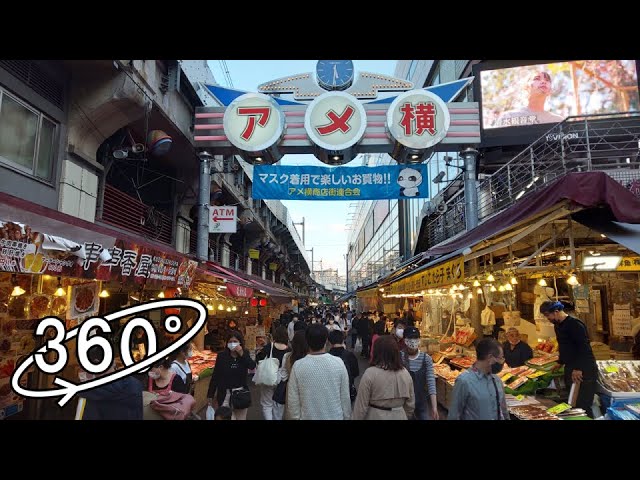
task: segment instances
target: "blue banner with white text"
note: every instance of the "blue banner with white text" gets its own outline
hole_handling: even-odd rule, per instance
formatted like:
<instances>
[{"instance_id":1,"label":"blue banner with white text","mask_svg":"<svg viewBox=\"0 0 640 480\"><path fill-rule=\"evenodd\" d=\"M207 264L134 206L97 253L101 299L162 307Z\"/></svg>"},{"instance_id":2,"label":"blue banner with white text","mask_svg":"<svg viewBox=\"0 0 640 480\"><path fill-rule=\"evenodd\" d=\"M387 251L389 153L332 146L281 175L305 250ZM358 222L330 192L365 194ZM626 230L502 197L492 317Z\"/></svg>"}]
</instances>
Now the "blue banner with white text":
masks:
<instances>
[{"instance_id":1,"label":"blue banner with white text","mask_svg":"<svg viewBox=\"0 0 640 480\"><path fill-rule=\"evenodd\" d=\"M415 165L395 165L371 167L366 166L356 167L279 166L275 165L254 165L252 192L253 199L306 200L358 200L420 198L429 198L427 168L425 164Z\"/></svg>"}]
</instances>

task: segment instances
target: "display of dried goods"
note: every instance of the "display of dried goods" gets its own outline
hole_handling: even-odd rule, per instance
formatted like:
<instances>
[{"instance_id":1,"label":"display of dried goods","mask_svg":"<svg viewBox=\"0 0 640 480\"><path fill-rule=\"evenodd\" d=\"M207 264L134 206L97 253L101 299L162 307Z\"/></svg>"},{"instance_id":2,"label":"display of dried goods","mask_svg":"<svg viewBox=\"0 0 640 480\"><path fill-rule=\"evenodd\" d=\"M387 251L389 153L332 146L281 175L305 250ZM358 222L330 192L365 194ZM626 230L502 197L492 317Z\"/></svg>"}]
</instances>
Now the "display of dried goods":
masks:
<instances>
[{"instance_id":1,"label":"display of dried goods","mask_svg":"<svg viewBox=\"0 0 640 480\"><path fill-rule=\"evenodd\" d=\"M454 358L450 360L450 363L461 368L470 368L475 362L475 358L474 358L466 356L464 357L460 357Z\"/></svg>"},{"instance_id":2,"label":"display of dried goods","mask_svg":"<svg viewBox=\"0 0 640 480\"><path fill-rule=\"evenodd\" d=\"M507 385L510 389L514 390L525 384L529 379L525 376L521 376L523 377L518 377Z\"/></svg>"},{"instance_id":3,"label":"display of dried goods","mask_svg":"<svg viewBox=\"0 0 640 480\"><path fill-rule=\"evenodd\" d=\"M558 416L555 415L548 412L544 406L540 405L527 405L523 406L514 407L510 408L510 412L514 414L518 418L524 420L559 420Z\"/></svg>"},{"instance_id":4,"label":"display of dried goods","mask_svg":"<svg viewBox=\"0 0 640 480\"><path fill-rule=\"evenodd\" d=\"M28 316L33 319L40 319L48 315L50 306L50 296L40 294L32 295L28 305L29 309Z\"/></svg>"},{"instance_id":5,"label":"display of dried goods","mask_svg":"<svg viewBox=\"0 0 640 480\"><path fill-rule=\"evenodd\" d=\"M10 297L9 303L8 307L9 315L15 318L23 318L27 317L25 309L29 297L25 295L18 296L14 296Z\"/></svg>"},{"instance_id":6,"label":"display of dried goods","mask_svg":"<svg viewBox=\"0 0 640 480\"><path fill-rule=\"evenodd\" d=\"M559 357L558 355L553 355L549 356L545 356L535 357L529 360L528 361L527 363L532 365L539 366L544 366L558 361Z\"/></svg>"},{"instance_id":7,"label":"display of dried goods","mask_svg":"<svg viewBox=\"0 0 640 480\"><path fill-rule=\"evenodd\" d=\"M598 366L600 383L612 392L640 392L640 362L636 361L597 361Z\"/></svg>"},{"instance_id":8,"label":"display of dried goods","mask_svg":"<svg viewBox=\"0 0 640 480\"><path fill-rule=\"evenodd\" d=\"M62 297L56 297L52 300L51 307L51 315L56 316L62 316L66 312L67 308L67 303L66 298Z\"/></svg>"}]
</instances>

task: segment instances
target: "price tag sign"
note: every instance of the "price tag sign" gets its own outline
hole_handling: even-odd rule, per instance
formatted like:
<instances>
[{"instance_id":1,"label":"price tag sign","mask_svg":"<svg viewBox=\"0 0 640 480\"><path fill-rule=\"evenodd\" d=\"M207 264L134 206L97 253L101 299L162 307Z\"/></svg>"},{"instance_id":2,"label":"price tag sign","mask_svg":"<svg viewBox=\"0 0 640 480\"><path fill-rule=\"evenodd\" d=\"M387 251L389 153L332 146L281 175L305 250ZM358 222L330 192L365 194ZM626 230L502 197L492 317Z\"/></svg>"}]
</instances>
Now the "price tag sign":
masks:
<instances>
[{"instance_id":1,"label":"price tag sign","mask_svg":"<svg viewBox=\"0 0 640 480\"><path fill-rule=\"evenodd\" d=\"M561 403L557 405L546 410L550 413L554 414L558 414L570 409L574 407L566 403Z\"/></svg>"},{"instance_id":2,"label":"price tag sign","mask_svg":"<svg viewBox=\"0 0 640 480\"><path fill-rule=\"evenodd\" d=\"M606 370L607 373L618 373L619 370L617 366L607 366L605 370Z\"/></svg>"},{"instance_id":3,"label":"price tag sign","mask_svg":"<svg viewBox=\"0 0 640 480\"><path fill-rule=\"evenodd\" d=\"M524 400L525 396L521 394L519 395L518 395L514 398L518 401L520 401Z\"/></svg>"},{"instance_id":4,"label":"price tag sign","mask_svg":"<svg viewBox=\"0 0 640 480\"><path fill-rule=\"evenodd\" d=\"M544 371L538 371L536 372L528 375L526 376L530 379L534 379L541 376L545 375L547 373Z\"/></svg>"}]
</instances>

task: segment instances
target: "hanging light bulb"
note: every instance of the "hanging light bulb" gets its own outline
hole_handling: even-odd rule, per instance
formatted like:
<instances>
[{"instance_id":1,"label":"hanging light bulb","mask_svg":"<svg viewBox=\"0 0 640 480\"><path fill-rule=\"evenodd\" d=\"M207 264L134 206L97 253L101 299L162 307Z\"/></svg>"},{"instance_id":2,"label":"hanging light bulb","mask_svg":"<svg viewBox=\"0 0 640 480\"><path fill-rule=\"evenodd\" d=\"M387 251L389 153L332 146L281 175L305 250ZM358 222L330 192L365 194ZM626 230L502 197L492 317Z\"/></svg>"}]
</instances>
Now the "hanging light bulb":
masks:
<instances>
[{"instance_id":1,"label":"hanging light bulb","mask_svg":"<svg viewBox=\"0 0 640 480\"><path fill-rule=\"evenodd\" d=\"M165 296L164 291L162 291L158 294L157 298L165 298Z\"/></svg>"},{"instance_id":2,"label":"hanging light bulb","mask_svg":"<svg viewBox=\"0 0 640 480\"><path fill-rule=\"evenodd\" d=\"M457 290L458 290L458 286L454 284L451 288L451 291L454 292Z\"/></svg>"},{"instance_id":3,"label":"hanging light bulb","mask_svg":"<svg viewBox=\"0 0 640 480\"><path fill-rule=\"evenodd\" d=\"M460 284L458 288L459 290L463 290L466 289L466 286L462 284Z\"/></svg>"},{"instance_id":4,"label":"hanging light bulb","mask_svg":"<svg viewBox=\"0 0 640 480\"><path fill-rule=\"evenodd\" d=\"M224 310L224 306L221 304L219 304L218 309L219 310Z\"/></svg>"},{"instance_id":5,"label":"hanging light bulb","mask_svg":"<svg viewBox=\"0 0 640 480\"><path fill-rule=\"evenodd\" d=\"M482 288L478 288L477 290L477 294L479 294L479 295L483 294L483 292Z\"/></svg>"},{"instance_id":6,"label":"hanging light bulb","mask_svg":"<svg viewBox=\"0 0 640 480\"><path fill-rule=\"evenodd\" d=\"M547 285L547 283L544 278L541 278L538 283L538 285L543 286L541 287L546 287Z\"/></svg>"},{"instance_id":7,"label":"hanging light bulb","mask_svg":"<svg viewBox=\"0 0 640 480\"><path fill-rule=\"evenodd\" d=\"M497 290L495 286L493 285L491 285L490 290L490 292L496 292Z\"/></svg>"},{"instance_id":8,"label":"hanging light bulb","mask_svg":"<svg viewBox=\"0 0 640 480\"><path fill-rule=\"evenodd\" d=\"M474 297L472 293L470 292L468 295L468 299L473 299Z\"/></svg>"},{"instance_id":9,"label":"hanging light bulb","mask_svg":"<svg viewBox=\"0 0 640 480\"><path fill-rule=\"evenodd\" d=\"M235 305L232 307L232 311L237 311L237 307Z\"/></svg>"},{"instance_id":10,"label":"hanging light bulb","mask_svg":"<svg viewBox=\"0 0 640 480\"><path fill-rule=\"evenodd\" d=\"M213 311L214 309L213 305L209 304L207 304L207 308L209 311Z\"/></svg>"},{"instance_id":11,"label":"hanging light bulb","mask_svg":"<svg viewBox=\"0 0 640 480\"><path fill-rule=\"evenodd\" d=\"M473 282L473 287L480 287L481 284L480 283L477 279Z\"/></svg>"},{"instance_id":12,"label":"hanging light bulb","mask_svg":"<svg viewBox=\"0 0 640 480\"><path fill-rule=\"evenodd\" d=\"M513 285L517 285L518 283L518 281L516 277L514 276L512 277L511 278L510 283Z\"/></svg>"},{"instance_id":13,"label":"hanging light bulb","mask_svg":"<svg viewBox=\"0 0 640 480\"><path fill-rule=\"evenodd\" d=\"M227 312L231 312L231 307L227 307L226 310Z\"/></svg>"},{"instance_id":14,"label":"hanging light bulb","mask_svg":"<svg viewBox=\"0 0 640 480\"><path fill-rule=\"evenodd\" d=\"M506 283L504 287L506 291L513 291L512 285L510 283Z\"/></svg>"},{"instance_id":15,"label":"hanging light bulb","mask_svg":"<svg viewBox=\"0 0 640 480\"><path fill-rule=\"evenodd\" d=\"M429 289L428 292L430 294L434 294L434 290L433 289Z\"/></svg>"},{"instance_id":16,"label":"hanging light bulb","mask_svg":"<svg viewBox=\"0 0 640 480\"><path fill-rule=\"evenodd\" d=\"M99 297L104 298L108 298L110 296L109 292L105 289L104 289L100 292Z\"/></svg>"},{"instance_id":17,"label":"hanging light bulb","mask_svg":"<svg viewBox=\"0 0 640 480\"><path fill-rule=\"evenodd\" d=\"M503 292L505 291L505 287L502 285L500 285L498 289L499 292Z\"/></svg>"},{"instance_id":18,"label":"hanging light bulb","mask_svg":"<svg viewBox=\"0 0 640 480\"><path fill-rule=\"evenodd\" d=\"M13 274L12 277L12 283L14 287L12 291L11 296L18 296L22 295L27 292L17 284L17 278L15 274Z\"/></svg>"},{"instance_id":19,"label":"hanging light bulb","mask_svg":"<svg viewBox=\"0 0 640 480\"><path fill-rule=\"evenodd\" d=\"M248 309L247 311L246 309L244 312L245 315L248 315L249 313Z\"/></svg>"},{"instance_id":20,"label":"hanging light bulb","mask_svg":"<svg viewBox=\"0 0 640 480\"><path fill-rule=\"evenodd\" d=\"M57 289L54 294L56 296L60 297L65 296L66 292L64 288L63 289L61 283L61 279L62 278L58 277L58 282Z\"/></svg>"},{"instance_id":21,"label":"hanging light bulb","mask_svg":"<svg viewBox=\"0 0 640 480\"><path fill-rule=\"evenodd\" d=\"M493 282L495 281L495 277L494 277L491 272L487 277L487 281L489 282Z\"/></svg>"},{"instance_id":22,"label":"hanging light bulb","mask_svg":"<svg viewBox=\"0 0 640 480\"><path fill-rule=\"evenodd\" d=\"M567 284L574 286L579 285L579 282L575 274L571 274L567 280Z\"/></svg>"}]
</instances>

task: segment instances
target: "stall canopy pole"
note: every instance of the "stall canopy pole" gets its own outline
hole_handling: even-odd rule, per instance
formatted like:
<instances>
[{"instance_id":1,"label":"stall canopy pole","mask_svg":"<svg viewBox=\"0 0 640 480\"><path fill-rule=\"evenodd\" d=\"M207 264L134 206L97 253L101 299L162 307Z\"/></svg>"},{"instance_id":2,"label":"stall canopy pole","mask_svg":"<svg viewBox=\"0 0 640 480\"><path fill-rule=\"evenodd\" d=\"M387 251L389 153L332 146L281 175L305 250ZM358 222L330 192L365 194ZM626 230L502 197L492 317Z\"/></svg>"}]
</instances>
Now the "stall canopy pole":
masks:
<instances>
[{"instance_id":1,"label":"stall canopy pole","mask_svg":"<svg viewBox=\"0 0 640 480\"><path fill-rule=\"evenodd\" d=\"M569 238L570 252L571 260L571 264L570 264L572 269L575 268L576 264L576 255L574 239L574 234L572 222L572 220L569 216L568 220Z\"/></svg>"},{"instance_id":2,"label":"stall canopy pole","mask_svg":"<svg viewBox=\"0 0 640 480\"><path fill-rule=\"evenodd\" d=\"M204 151L199 154L200 164L199 193L199 205L197 232L197 256L199 260L204 261L209 260L208 244L209 236L209 212L210 190L211 177L210 174L210 162L213 157L208 152Z\"/></svg>"}]
</instances>

